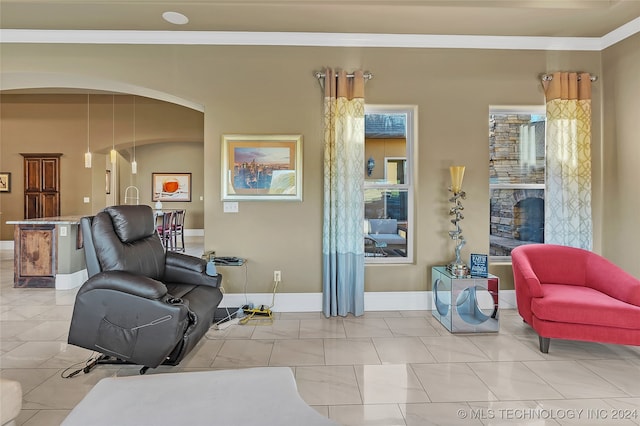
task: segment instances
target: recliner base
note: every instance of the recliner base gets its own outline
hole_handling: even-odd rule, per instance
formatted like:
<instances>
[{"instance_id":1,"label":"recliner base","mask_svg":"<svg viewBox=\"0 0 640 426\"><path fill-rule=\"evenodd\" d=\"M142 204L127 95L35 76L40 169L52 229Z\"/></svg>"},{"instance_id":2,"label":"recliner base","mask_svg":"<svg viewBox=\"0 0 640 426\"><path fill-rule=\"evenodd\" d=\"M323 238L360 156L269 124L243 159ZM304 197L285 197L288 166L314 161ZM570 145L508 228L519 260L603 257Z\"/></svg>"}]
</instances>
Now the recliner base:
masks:
<instances>
[{"instance_id":1,"label":"recliner base","mask_svg":"<svg viewBox=\"0 0 640 426\"><path fill-rule=\"evenodd\" d=\"M101 355L86 365L82 370L86 374L87 374L98 365L101 364L119 365L121 364L132 365L136 365L132 363L109 355L99 354ZM144 375L150 367L144 366L139 371L140 375Z\"/></svg>"}]
</instances>

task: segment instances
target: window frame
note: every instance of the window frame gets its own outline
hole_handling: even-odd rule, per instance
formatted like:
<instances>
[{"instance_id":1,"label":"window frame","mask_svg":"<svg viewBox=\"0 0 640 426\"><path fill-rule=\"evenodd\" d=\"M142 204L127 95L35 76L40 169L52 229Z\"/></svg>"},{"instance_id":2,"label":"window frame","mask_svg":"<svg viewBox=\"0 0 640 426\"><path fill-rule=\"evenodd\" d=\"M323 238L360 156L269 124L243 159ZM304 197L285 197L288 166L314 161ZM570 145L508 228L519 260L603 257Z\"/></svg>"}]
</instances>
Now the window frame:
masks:
<instances>
[{"instance_id":1,"label":"window frame","mask_svg":"<svg viewBox=\"0 0 640 426\"><path fill-rule=\"evenodd\" d=\"M366 104L365 105L365 115L370 114L406 114L406 148L405 155L406 159L405 184L389 184L386 180L386 169L385 172L385 183L367 181L365 177L364 189L378 189L382 191L397 190L406 191L407 195L407 257L365 257L365 266L379 264L413 264L415 257L414 249L415 233L415 217L414 213L415 197L416 168L417 158L418 132L417 121L418 109L417 105ZM363 210L365 201L363 198ZM385 206L387 202L385 198Z\"/></svg>"},{"instance_id":2,"label":"window frame","mask_svg":"<svg viewBox=\"0 0 640 426\"><path fill-rule=\"evenodd\" d=\"M488 119L493 115L521 114L542 115L546 115L546 108L544 104L539 105L512 105L514 106L501 105L489 106ZM489 192L490 196L489 201L491 207L491 196L492 190L521 190L532 189L543 190L546 198L546 171L545 173L545 183L521 184L499 183L491 183L491 177L489 180ZM490 262L499 263L511 263L511 256L505 256L489 255ZM489 223L489 238L491 238L491 223ZM546 127L546 119L545 121L545 129ZM546 156L546 148L545 150L545 158ZM491 214L489 219L491 220Z\"/></svg>"}]
</instances>

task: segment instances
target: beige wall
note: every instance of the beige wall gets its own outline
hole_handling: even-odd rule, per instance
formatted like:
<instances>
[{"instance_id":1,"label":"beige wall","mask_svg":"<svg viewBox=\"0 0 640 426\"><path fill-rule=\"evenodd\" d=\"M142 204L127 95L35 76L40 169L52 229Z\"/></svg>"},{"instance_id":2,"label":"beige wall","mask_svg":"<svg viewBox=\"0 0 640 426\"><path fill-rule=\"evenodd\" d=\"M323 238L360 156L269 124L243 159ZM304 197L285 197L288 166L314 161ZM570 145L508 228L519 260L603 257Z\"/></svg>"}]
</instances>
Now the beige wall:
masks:
<instances>
[{"instance_id":1,"label":"beige wall","mask_svg":"<svg viewBox=\"0 0 640 426\"><path fill-rule=\"evenodd\" d=\"M175 143L162 143L146 145L136 149L136 157L138 165L138 174L123 173L126 182L120 182L120 190L122 195L128 185L134 185L139 189L140 199L140 204L155 205L152 199L152 173L191 173L191 189L192 193L191 202L163 202L163 209L186 209L185 224L186 229L204 229L204 201L199 198L204 196L204 166L203 157L204 147L202 142L177 142ZM126 163L129 171L130 164ZM128 183L126 178L131 179Z\"/></svg>"},{"instance_id":2,"label":"beige wall","mask_svg":"<svg viewBox=\"0 0 640 426\"><path fill-rule=\"evenodd\" d=\"M640 33L604 51L603 55L603 141L602 148L603 152L604 210L602 223L603 245L603 254L637 277L640 277L640 220L638 216L640 212L640 86Z\"/></svg>"},{"instance_id":3,"label":"beige wall","mask_svg":"<svg viewBox=\"0 0 640 426\"><path fill-rule=\"evenodd\" d=\"M283 275L282 292L321 292L322 210L322 92L312 73L327 64L348 69L361 68L374 72L375 78L366 84L366 101L371 104L401 104L418 106L416 201L415 264L366 266L366 291L426 290L430 288L428 272L432 266L448 263L453 256L453 245L447 234L450 227L447 202L450 164L467 165L464 185L467 195L463 227L468 243L462 253L466 258L470 252L488 252L489 214L487 117L489 105L543 104L544 100L538 77L540 73L561 69L582 70L598 74L601 66L601 52L567 52L429 49L345 48L230 46L135 46L3 45L2 72L57 72L109 79L171 94L204 106L204 205L205 249L249 258L247 290L251 292L267 292L271 290L272 271L279 268ZM220 195L220 138L225 133L298 133L304 135L304 198L302 202L240 202L239 214L224 213ZM599 231L602 219L601 118L601 84L596 83L594 90L594 206L596 227L595 250L600 250L602 236ZM243 287L233 280L226 291L242 291Z\"/></svg>"}]
</instances>

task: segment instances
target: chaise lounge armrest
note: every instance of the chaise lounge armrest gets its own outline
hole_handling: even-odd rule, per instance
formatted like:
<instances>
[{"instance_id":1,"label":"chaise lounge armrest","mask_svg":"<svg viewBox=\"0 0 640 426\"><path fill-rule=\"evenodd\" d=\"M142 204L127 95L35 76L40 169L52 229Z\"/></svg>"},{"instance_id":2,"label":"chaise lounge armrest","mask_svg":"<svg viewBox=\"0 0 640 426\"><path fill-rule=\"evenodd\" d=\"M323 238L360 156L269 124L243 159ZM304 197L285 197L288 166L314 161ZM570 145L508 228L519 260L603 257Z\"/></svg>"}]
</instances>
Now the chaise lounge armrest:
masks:
<instances>
[{"instance_id":1,"label":"chaise lounge armrest","mask_svg":"<svg viewBox=\"0 0 640 426\"><path fill-rule=\"evenodd\" d=\"M586 274L586 284L590 287L616 299L635 306L640 306L640 280L603 257L591 255L587 263Z\"/></svg>"},{"instance_id":2,"label":"chaise lounge armrest","mask_svg":"<svg viewBox=\"0 0 640 426\"><path fill-rule=\"evenodd\" d=\"M97 274L92 277L82 286L78 292L78 296L92 290L113 290L152 300L162 299L167 293L167 288L163 283L148 277L123 271L105 271Z\"/></svg>"},{"instance_id":3,"label":"chaise lounge armrest","mask_svg":"<svg viewBox=\"0 0 640 426\"><path fill-rule=\"evenodd\" d=\"M528 258L520 253L519 251L512 251L512 266L516 285L519 285L520 289L528 292L529 297L544 297L544 292L542 286Z\"/></svg>"},{"instance_id":4,"label":"chaise lounge armrest","mask_svg":"<svg viewBox=\"0 0 640 426\"><path fill-rule=\"evenodd\" d=\"M214 276L210 276L205 273L206 269L206 261L196 257L174 252L167 252L165 260L165 274L164 278L166 282L170 282L195 285L202 285L214 287L219 287L222 280L221 274Z\"/></svg>"}]
</instances>

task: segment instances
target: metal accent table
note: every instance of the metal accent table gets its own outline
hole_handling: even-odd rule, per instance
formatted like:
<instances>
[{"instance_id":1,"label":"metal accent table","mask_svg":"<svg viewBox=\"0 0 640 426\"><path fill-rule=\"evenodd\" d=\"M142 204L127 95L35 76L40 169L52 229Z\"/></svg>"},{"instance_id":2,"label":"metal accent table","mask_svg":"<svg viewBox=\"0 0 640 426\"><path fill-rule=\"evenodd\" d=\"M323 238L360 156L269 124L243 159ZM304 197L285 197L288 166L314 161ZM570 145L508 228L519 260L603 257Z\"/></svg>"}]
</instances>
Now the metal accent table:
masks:
<instances>
[{"instance_id":1,"label":"metal accent table","mask_svg":"<svg viewBox=\"0 0 640 426\"><path fill-rule=\"evenodd\" d=\"M459 277L451 274L445 266L432 267L432 288L434 307L432 314L444 327L452 333L499 332L499 308L498 303L499 277L489 274L487 278L473 276Z\"/></svg>"}]
</instances>

